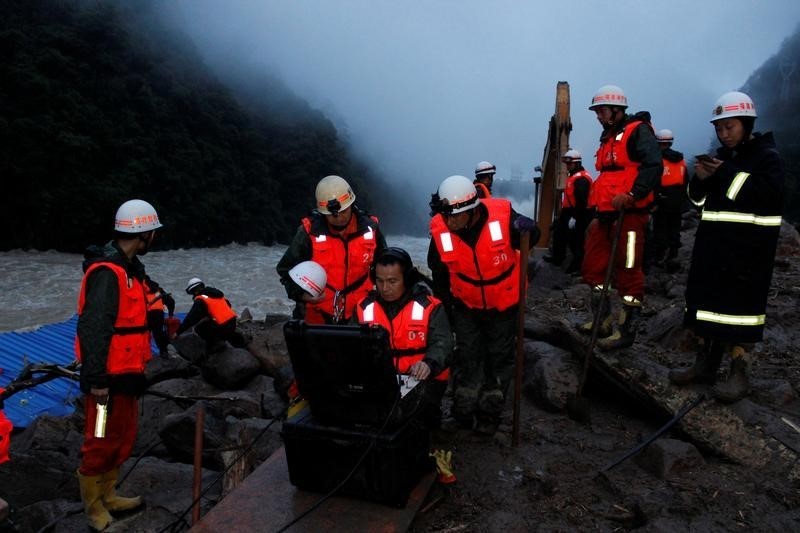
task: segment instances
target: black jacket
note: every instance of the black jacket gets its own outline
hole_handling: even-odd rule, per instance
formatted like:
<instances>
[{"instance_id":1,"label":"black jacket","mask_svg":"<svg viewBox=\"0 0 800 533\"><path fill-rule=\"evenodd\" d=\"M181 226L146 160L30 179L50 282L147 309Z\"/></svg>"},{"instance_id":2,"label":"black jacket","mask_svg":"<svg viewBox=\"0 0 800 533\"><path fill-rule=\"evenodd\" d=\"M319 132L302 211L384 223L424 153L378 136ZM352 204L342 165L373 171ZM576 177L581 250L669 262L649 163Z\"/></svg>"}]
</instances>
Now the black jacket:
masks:
<instances>
[{"instance_id":1,"label":"black jacket","mask_svg":"<svg viewBox=\"0 0 800 533\"><path fill-rule=\"evenodd\" d=\"M686 292L686 324L693 327L699 335L728 342L751 343L761 341L763 334L763 323L783 209L784 169L771 133L763 135L756 133L753 138L741 144L734 150L719 148L717 157L723 161L716 173L703 180L693 176L689 184L689 196L694 203L702 206L701 220L696 235ZM739 317L756 321L754 325L737 324ZM702 319L697 313L711 317Z\"/></svg>"},{"instance_id":2,"label":"black jacket","mask_svg":"<svg viewBox=\"0 0 800 533\"><path fill-rule=\"evenodd\" d=\"M210 316L208 312L208 308L204 300L200 298L195 298L192 306L177 330L175 335L179 335L195 326L200 321ZM201 290L199 294L203 294L213 298L224 298L224 293L214 287L206 286ZM226 298L226 302L230 303Z\"/></svg>"}]
</instances>

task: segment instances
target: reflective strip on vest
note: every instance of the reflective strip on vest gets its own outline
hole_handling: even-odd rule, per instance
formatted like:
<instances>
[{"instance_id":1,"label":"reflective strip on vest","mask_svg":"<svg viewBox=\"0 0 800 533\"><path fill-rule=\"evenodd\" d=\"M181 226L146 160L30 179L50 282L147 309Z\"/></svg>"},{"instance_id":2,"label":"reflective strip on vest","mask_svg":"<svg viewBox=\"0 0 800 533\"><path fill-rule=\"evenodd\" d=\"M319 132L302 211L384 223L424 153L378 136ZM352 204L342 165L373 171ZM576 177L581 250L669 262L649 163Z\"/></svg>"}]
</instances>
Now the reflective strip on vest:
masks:
<instances>
[{"instance_id":1,"label":"reflective strip on vest","mask_svg":"<svg viewBox=\"0 0 800 533\"><path fill-rule=\"evenodd\" d=\"M374 302L369 304L364 308L363 313L363 318L365 322L374 322Z\"/></svg>"},{"instance_id":2,"label":"reflective strip on vest","mask_svg":"<svg viewBox=\"0 0 800 533\"><path fill-rule=\"evenodd\" d=\"M319 235L315 237L316 242L324 242L327 240L326 235Z\"/></svg>"},{"instance_id":3,"label":"reflective strip on vest","mask_svg":"<svg viewBox=\"0 0 800 533\"><path fill-rule=\"evenodd\" d=\"M759 326L765 324L765 315L732 315L717 313L709 311L698 310L696 313L696 319L704 321L728 325L749 326Z\"/></svg>"},{"instance_id":4,"label":"reflective strip on vest","mask_svg":"<svg viewBox=\"0 0 800 533\"><path fill-rule=\"evenodd\" d=\"M454 249L450 232L445 232L440 235L440 239L442 247L445 252L452 252Z\"/></svg>"},{"instance_id":5,"label":"reflective strip on vest","mask_svg":"<svg viewBox=\"0 0 800 533\"><path fill-rule=\"evenodd\" d=\"M626 259L625 264L625 268L633 268L635 261L636 234L635 231L628 231L627 234Z\"/></svg>"},{"instance_id":6,"label":"reflective strip on vest","mask_svg":"<svg viewBox=\"0 0 800 533\"><path fill-rule=\"evenodd\" d=\"M363 238L366 240L373 240L374 238L374 232L372 228L373 227L368 226L368 231L363 234Z\"/></svg>"},{"instance_id":7,"label":"reflective strip on vest","mask_svg":"<svg viewBox=\"0 0 800 533\"><path fill-rule=\"evenodd\" d=\"M497 241L502 240L503 236L501 226L499 221L491 221L488 225L490 233L491 241Z\"/></svg>"},{"instance_id":8,"label":"reflective strip on vest","mask_svg":"<svg viewBox=\"0 0 800 533\"><path fill-rule=\"evenodd\" d=\"M704 211L702 211L701 220L713 222L723 222L748 223L763 226L781 226L782 216L760 216L749 213L728 212L722 211Z\"/></svg>"},{"instance_id":9,"label":"reflective strip on vest","mask_svg":"<svg viewBox=\"0 0 800 533\"><path fill-rule=\"evenodd\" d=\"M424 307L416 301L414 301L412 307L412 311L411 316L412 320L419 321L424 318ZM365 311L365 318L366 316L366 309ZM372 305L374 304L369 304Z\"/></svg>"},{"instance_id":10,"label":"reflective strip on vest","mask_svg":"<svg viewBox=\"0 0 800 533\"><path fill-rule=\"evenodd\" d=\"M744 184L750 174L745 172L738 172L732 181L726 193L726 197L733 201L735 201L738 194L741 188Z\"/></svg>"}]
</instances>

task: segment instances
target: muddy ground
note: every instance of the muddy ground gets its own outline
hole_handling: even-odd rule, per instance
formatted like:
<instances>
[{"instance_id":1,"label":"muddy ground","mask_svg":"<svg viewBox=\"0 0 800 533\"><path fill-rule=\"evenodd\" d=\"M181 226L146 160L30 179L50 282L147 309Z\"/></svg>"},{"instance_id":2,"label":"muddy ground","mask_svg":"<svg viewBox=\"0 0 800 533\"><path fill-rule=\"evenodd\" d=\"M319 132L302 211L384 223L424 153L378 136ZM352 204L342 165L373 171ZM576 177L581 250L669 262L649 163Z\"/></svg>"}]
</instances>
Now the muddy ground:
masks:
<instances>
[{"instance_id":1,"label":"muddy ground","mask_svg":"<svg viewBox=\"0 0 800 533\"><path fill-rule=\"evenodd\" d=\"M657 430L668 418L662 413L647 410L595 374L591 374L586 394L591 401L591 425L574 422L564 412L547 411L523 396L519 448L511 447L511 412L509 404L505 423L494 438L482 437L463 429L454 434L437 434L439 446L452 448L458 482L448 487L437 486L411 528L414 532L557 531L615 531L636 529L640 531L800 531L800 482L781 472L734 463L708 450L699 449L700 457L662 477L647 457L631 458L605 473L604 468ZM796 423L800 420L800 361L797 326L800 322L800 275L797 233L785 224L770 296L765 341L756 346L752 375L754 390L748 399ZM576 323L587 318L585 306L576 300L579 280L542 261L536 261L528 302L529 316L563 316ZM681 304L693 236L693 222L687 219L679 262L673 273L659 268L650 269L642 330L663 309ZM638 342L626 357L647 357L669 368L693 361L693 354L686 351L692 337L688 332L680 332L663 344ZM691 438L677 428L662 437L691 443ZM800 453L800 433L792 432L794 440L786 443Z\"/></svg>"}]
</instances>

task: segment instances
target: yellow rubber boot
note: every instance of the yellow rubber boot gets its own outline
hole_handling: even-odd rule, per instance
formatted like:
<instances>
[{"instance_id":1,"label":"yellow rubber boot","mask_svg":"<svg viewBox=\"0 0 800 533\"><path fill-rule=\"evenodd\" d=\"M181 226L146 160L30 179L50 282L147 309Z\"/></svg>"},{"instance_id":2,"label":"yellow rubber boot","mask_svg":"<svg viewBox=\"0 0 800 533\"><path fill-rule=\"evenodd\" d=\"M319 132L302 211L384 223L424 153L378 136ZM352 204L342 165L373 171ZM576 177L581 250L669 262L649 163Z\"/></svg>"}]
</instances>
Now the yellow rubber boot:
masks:
<instances>
[{"instance_id":1,"label":"yellow rubber boot","mask_svg":"<svg viewBox=\"0 0 800 533\"><path fill-rule=\"evenodd\" d=\"M140 507L142 504L142 499L140 496L130 497L117 496L115 486L118 479L119 471L118 467L102 475L102 488L103 486L102 500L105 507L108 511L114 512L127 511Z\"/></svg>"},{"instance_id":2,"label":"yellow rubber boot","mask_svg":"<svg viewBox=\"0 0 800 533\"><path fill-rule=\"evenodd\" d=\"M79 482L81 498L83 503L88 525L92 530L101 531L105 529L114 520L104 505L102 499L103 493L102 476L85 476L77 472Z\"/></svg>"}]
</instances>

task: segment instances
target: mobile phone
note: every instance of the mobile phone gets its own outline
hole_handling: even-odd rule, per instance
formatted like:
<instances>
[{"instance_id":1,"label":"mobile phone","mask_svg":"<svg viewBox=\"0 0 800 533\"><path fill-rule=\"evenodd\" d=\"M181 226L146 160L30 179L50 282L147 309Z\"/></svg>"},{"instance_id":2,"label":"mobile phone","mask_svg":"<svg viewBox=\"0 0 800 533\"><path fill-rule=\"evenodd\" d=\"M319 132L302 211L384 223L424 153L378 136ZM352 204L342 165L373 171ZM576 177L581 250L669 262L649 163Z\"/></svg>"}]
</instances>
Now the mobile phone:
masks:
<instances>
[{"instance_id":1,"label":"mobile phone","mask_svg":"<svg viewBox=\"0 0 800 533\"><path fill-rule=\"evenodd\" d=\"M700 154L694 156L695 160L701 162L713 162L713 157L707 154Z\"/></svg>"}]
</instances>

